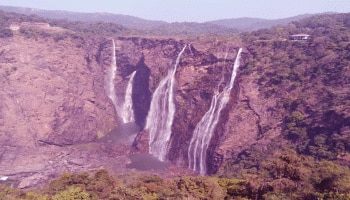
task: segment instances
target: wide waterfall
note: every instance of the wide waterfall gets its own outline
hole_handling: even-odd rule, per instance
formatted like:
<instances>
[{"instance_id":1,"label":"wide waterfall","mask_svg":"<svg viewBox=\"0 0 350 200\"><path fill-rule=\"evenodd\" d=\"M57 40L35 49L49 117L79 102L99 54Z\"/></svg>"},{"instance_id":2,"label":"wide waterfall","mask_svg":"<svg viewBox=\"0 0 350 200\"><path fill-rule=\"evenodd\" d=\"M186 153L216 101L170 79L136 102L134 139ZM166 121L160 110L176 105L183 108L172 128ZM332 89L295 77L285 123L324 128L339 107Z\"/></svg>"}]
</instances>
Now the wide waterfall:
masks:
<instances>
[{"instance_id":1,"label":"wide waterfall","mask_svg":"<svg viewBox=\"0 0 350 200\"><path fill-rule=\"evenodd\" d=\"M133 83L136 72L135 70L131 75L129 81L127 85L126 94L125 93L124 103L120 114L124 124L125 123L133 122L135 121L134 117L133 106L132 97L132 93Z\"/></svg>"},{"instance_id":2,"label":"wide waterfall","mask_svg":"<svg viewBox=\"0 0 350 200\"><path fill-rule=\"evenodd\" d=\"M115 90L115 86L114 84L117 68L116 62L115 43L113 39L112 54L112 58L110 67L107 71L106 75L105 76L105 90L107 94L107 96L112 100L116 113L118 110L117 103L117 99Z\"/></svg>"},{"instance_id":3,"label":"wide waterfall","mask_svg":"<svg viewBox=\"0 0 350 200\"><path fill-rule=\"evenodd\" d=\"M216 126L219 120L221 110L223 109L229 100L230 93L233 86L234 82L240 62L240 56L243 48L240 48L234 63L230 81L223 89L220 93L218 89L214 95L211 102L210 108L205 114L199 122L195 128L188 150L188 154L189 168L194 171L198 172L202 175L206 175L207 167L206 161L207 151L211 138L214 132Z\"/></svg>"},{"instance_id":4,"label":"wide waterfall","mask_svg":"<svg viewBox=\"0 0 350 200\"><path fill-rule=\"evenodd\" d=\"M157 88L153 94L150 108L149 113L147 117L146 127L149 131L150 136L149 145L149 153L156 157L161 161L165 161L167 156L168 150L170 144L171 130L175 112L175 105L173 101L174 91L175 75L177 67L180 61L181 56L185 50L186 45L178 55L175 64L173 68L169 69L167 76L162 80Z\"/></svg>"}]
</instances>

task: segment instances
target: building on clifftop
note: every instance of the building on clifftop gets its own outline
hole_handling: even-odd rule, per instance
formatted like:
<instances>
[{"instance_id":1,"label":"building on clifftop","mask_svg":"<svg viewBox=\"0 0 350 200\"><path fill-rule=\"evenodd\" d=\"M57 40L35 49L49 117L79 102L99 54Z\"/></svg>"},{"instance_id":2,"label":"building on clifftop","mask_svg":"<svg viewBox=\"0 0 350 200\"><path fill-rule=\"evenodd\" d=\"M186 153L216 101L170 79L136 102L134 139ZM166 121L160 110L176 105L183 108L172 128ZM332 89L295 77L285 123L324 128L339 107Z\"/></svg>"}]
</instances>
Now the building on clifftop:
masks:
<instances>
[{"instance_id":1,"label":"building on clifftop","mask_svg":"<svg viewBox=\"0 0 350 200\"><path fill-rule=\"evenodd\" d=\"M293 34L295 35L290 35L289 38L291 40L307 40L311 39L311 36L307 34Z\"/></svg>"}]
</instances>

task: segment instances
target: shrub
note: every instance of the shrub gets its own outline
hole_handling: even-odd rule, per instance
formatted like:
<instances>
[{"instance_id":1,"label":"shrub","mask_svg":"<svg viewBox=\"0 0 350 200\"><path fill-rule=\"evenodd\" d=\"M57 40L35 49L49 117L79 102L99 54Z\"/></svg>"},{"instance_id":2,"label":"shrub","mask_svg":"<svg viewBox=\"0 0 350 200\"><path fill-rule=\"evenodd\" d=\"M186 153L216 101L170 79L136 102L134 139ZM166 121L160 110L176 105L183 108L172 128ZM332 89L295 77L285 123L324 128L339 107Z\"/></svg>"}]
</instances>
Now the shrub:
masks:
<instances>
[{"instance_id":1,"label":"shrub","mask_svg":"<svg viewBox=\"0 0 350 200\"><path fill-rule=\"evenodd\" d=\"M13 36L13 32L9 29L0 29L0 38L12 37Z\"/></svg>"},{"instance_id":2,"label":"shrub","mask_svg":"<svg viewBox=\"0 0 350 200\"><path fill-rule=\"evenodd\" d=\"M89 200L91 199L89 194L85 191L81 191L83 190L79 187L71 186L73 187L69 187L68 189L61 192L57 194L52 197L52 200Z\"/></svg>"}]
</instances>

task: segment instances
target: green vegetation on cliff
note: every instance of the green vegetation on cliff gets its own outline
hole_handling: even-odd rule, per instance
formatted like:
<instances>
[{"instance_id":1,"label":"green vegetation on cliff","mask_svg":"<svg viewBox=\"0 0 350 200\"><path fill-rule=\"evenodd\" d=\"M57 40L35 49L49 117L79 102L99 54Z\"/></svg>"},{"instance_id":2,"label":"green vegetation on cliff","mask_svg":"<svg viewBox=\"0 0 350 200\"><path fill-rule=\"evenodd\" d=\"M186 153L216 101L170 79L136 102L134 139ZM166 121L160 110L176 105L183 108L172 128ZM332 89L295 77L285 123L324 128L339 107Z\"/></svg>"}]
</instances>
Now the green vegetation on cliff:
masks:
<instances>
[{"instance_id":1,"label":"green vegetation on cliff","mask_svg":"<svg viewBox=\"0 0 350 200\"><path fill-rule=\"evenodd\" d=\"M278 118L280 124L275 126L281 130L279 135L270 141L268 145L254 145L239 154L237 158L227 161L223 170L218 172L221 176L238 177L248 180L255 180L256 189L263 199L350 199L349 179L350 175L349 167L350 143L350 50L350 14L337 14L335 15L323 15L294 22L284 27L278 27L242 34L247 50L245 57L245 64L241 69L241 77L254 77L254 81L259 87L259 93L261 100L277 102L274 107L269 108L272 117ZM298 41L288 40L288 35L303 33L311 35L311 40ZM262 131L260 139L264 139L264 133L271 128L267 125Z\"/></svg>"},{"instance_id":2,"label":"green vegetation on cliff","mask_svg":"<svg viewBox=\"0 0 350 200\"><path fill-rule=\"evenodd\" d=\"M284 138L290 141L297 151L302 154L311 155L316 158L334 159L350 152L350 138L349 134L350 126L350 93L348 89L350 85L350 14L340 14L338 15L327 15L315 17L293 23L286 27L278 27L268 30L262 30L243 36L248 44L249 55L243 73L252 75L256 77L256 81L259 85L259 92L267 99L272 98L277 99L278 103L274 109L283 117L282 126ZM300 41L282 40L295 33L308 33L313 38L309 41Z\"/></svg>"}]
</instances>

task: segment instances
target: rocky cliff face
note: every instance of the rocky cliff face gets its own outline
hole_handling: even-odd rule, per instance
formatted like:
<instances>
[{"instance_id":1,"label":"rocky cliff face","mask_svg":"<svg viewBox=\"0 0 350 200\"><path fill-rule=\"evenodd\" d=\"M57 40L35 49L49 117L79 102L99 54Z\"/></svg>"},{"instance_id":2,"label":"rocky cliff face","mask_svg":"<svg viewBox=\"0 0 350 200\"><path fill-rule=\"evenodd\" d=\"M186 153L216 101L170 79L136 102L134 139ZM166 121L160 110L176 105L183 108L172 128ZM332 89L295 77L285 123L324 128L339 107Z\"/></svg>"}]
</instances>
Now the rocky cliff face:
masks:
<instances>
[{"instance_id":1,"label":"rocky cliff face","mask_svg":"<svg viewBox=\"0 0 350 200\"><path fill-rule=\"evenodd\" d=\"M16 33L13 37L1 39L1 69L2 83L0 111L1 136L0 141L2 146L0 175L8 175L19 187L24 188L43 183L65 171L93 170L102 165L112 170L122 172L117 166L124 168L128 160L127 155L131 144L116 142L116 146L111 143L112 139L99 139L113 130L119 130L120 123L112 103L105 93L104 86L104 78L106 71L111 64L112 39L88 39L83 41L70 37L59 40L48 37L28 37ZM238 46L234 43L228 48L221 43L178 41L170 39L159 39L128 37L115 37L118 74L115 83L118 101L122 103L125 93L125 89L131 73L136 71L133 87L133 100L136 123L141 131L144 127L151 100L151 95L170 66L174 65L177 55L184 46L188 44L176 73L177 82L175 96L176 112L172 130L172 142L168 157L170 162L187 168L187 148L194 128L202 116L209 108L212 96L223 76L226 82L230 75ZM210 149L209 166L213 166L210 173L215 172L223 159L223 154L218 149L225 137L234 137L228 125L219 125ZM239 88L237 83L220 124L228 124L232 107L236 107ZM140 132L134 144L136 151L147 151L148 144L147 130ZM254 118L254 114L246 114Z\"/></svg>"},{"instance_id":2,"label":"rocky cliff face","mask_svg":"<svg viewBox=\"0 0 350 200\"><path fill-rule=\"evenodd\" d=\"M99 91L103 88L103 84L99 83L99 74L92 71L99 66L92 62L88 61L89 57L85 49L77 47L74 41L67 40L59 42L42 39L32 39L18 36L5 40L1 40L2 72L2 103L1 107L3 142L25 147L30 147L48 144L62 146L89 142L97 138L97 131L107 132L115 126L113 109L109 109L111 106L105 95Z\"/></svg>"},{"instance_id":3,"label":"rocky cliff face","mask_svg":"<svg viewBox=\"0 0 350 200\"><path fill-rule=\"evenodd\" d=\"M1 164L0 175L10 175L10 180L21 180L19 187L25 187L47 178L68 169L64 165L70 166L63 157L70 154L64 146L88 143L97 139L97 137L107 133L116 126L116 114L111 103L103 91L103 71L94 58L94 48L93 43L82 45L72 38L59 41L55 41L51 38L29 38L18 34L13 37L1 40L1 64L0 123Z\"/></svg>"}]
</instances>

